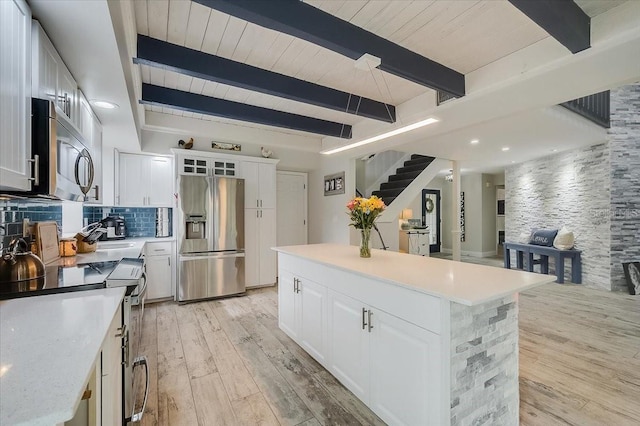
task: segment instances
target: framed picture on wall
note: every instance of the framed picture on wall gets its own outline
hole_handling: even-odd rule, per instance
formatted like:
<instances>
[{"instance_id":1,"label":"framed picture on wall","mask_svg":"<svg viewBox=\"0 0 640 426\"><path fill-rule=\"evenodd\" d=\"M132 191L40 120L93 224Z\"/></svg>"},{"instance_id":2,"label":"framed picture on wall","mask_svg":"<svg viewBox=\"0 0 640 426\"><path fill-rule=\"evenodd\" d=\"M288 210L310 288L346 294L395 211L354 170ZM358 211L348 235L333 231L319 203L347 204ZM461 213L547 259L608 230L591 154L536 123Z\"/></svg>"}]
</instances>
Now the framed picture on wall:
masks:
<instances>
[{"instance_id":1,"label":"framed picture on wall","mask_svg":"<svg viewBox=\"0 0 640 426\"><path fill-rule=\"evenodd\" d=\"M630 262L626 263L622 263L630 295L640 295L640 262Z\"/></svg>"},{"instance_id":2,"label":"framed picture on wall","mask_svg":"<svg viewBox=\"0 0 640 426\"><path fill-rule=\"evenodd\" d=\"M345 194L345 171L338 173L330 175L326 175L324 178L324 194L325 196L341 194Z\"/></svg>"}]
</instances>

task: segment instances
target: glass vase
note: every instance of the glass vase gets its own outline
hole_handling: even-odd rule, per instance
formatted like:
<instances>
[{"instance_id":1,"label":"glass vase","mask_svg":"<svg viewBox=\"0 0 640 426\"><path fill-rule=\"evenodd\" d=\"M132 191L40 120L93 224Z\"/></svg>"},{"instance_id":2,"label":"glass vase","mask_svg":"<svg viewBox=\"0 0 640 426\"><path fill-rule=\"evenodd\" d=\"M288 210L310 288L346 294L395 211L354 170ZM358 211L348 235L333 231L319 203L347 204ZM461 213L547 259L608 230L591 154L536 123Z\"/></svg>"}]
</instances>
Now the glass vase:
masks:
<instances>
[{"instance_id":1,"label":"glass vase","mask_svg":"<svg viewBox=\"0 0 640 426\"><path fill-rule=\"evenodd\" d=\"M360 252L360 257L367 258L371 258L370 240L371 228L366 228L359 230L361 231Z\"/></svg>"}]
</instances>

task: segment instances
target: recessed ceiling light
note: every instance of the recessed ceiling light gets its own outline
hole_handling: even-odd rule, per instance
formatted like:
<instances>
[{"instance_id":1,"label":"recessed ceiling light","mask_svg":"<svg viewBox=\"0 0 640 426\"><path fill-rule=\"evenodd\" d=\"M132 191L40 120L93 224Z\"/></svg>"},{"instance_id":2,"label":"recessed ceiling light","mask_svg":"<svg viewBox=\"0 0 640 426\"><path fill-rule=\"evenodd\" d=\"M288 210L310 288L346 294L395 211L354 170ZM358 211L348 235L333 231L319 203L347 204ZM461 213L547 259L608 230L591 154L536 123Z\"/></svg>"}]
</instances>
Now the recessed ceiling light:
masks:
<instances>
[{"instance_id":1,"label":"recessed ceiling light","mask_svg":"<svg viewBox=\"0 0 640 426\"><path fill-rule=\"evenodd\" d=\"M559 150L555 149L550 150L553 152L557 152Z\"/></svg>"},{"instance_id":2,"label":"recessed ceiling light","mask_svg":"<svg viewBox=\"0 0 640 426\"><path fill-rule=\"evenodd\" d=\"M509 151L510 148L508 147L503 147L502 150L504 152Z\"/></svg>"},{"instance_id":3,"label":"recessed ceiling light","mask_svg":"<svg viewBox=\"0 0 640 426\"><path fill-rule=\"evenodd\" d=\"M111 102L100 100L92 100L91 99L90 104L96 107L106 109L115 109L119 107L117 104Z\"/></svg>"},{"instance_id":4,"label":"recessed ceiling light","mask_svg":"<svg viewBox=\"0 0 640 426\"><path fill-rule=\"evenodd\" d=\"M516 161L511 161L512 164L516 163L514 162Z\"/></svg>"},{"instance_id":5,"label":"recessed ceiling light","mask_svg":"<svg viewBox=\"0 0 640 426\"><path fill-rule=\"evenodd\" d=\"M478 139L474 139L470 141L471 144L475 144L474 145L479 143L479 140Z\"/></svg>"}]
</instances>

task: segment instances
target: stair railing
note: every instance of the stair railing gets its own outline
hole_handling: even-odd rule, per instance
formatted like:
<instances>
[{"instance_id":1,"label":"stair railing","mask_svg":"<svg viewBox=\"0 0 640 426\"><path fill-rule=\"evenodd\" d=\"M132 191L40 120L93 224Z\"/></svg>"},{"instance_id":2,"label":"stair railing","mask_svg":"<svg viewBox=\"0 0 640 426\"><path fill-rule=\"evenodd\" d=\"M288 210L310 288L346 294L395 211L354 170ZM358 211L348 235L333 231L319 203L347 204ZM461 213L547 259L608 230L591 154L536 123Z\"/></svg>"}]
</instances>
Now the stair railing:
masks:
<instances>
[{"instance_id":1,"label":"stair railing","mask_svg":"<svg viewBox=\"0 0 640 426\"><path fill-rule=\"evenodd\" d=\"M382 237L381 233L378 228L374 221L373 226L374 230L376 231L379 236L380 240L382 244L382 250L387 250L388 246L386 246ZM362 193L356 188L356 195L359 197L363 197Z\"/></svg>"}]
</instances>

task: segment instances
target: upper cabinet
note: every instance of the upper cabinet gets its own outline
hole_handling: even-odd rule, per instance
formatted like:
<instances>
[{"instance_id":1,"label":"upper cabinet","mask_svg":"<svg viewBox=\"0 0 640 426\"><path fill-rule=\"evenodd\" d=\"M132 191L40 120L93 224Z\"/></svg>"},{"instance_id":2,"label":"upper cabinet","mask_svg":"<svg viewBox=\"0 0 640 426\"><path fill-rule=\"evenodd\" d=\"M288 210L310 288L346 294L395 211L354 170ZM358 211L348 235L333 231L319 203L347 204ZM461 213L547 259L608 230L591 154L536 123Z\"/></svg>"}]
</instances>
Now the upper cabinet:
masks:
<instances>
[{"instance_id":1,"label":"upper cabinet","mask_svg":"<svg viewBox=\"0 0 640 426\"><path fill-rule=\"evenodd\" d=\"M119 153L117 162L118 168L116 175L118 180L116 184L116 205L131 207L173 207L173 174L172 159L168 157L137 154Z\"/></svg>"},{"instance_id":2,"label":"upper cabinet","mask_svg":"<svg viewBox=\"0 0 640 426\"><path fill-rule=\"evenodd\" d=\"M31 34L33 39L32 62L32 96L43 99L48 99L55 102L57 107L79 128L79 100L77 83L63 61L43 29L35 19L32 24L32 30Z\"/></svg>"},{"instance_id":3,"label":"upper cabinet","mask_svg":"<svg viewBox=\"0 0 640 426\"><path fill-rule=\"evenodd\" d=\"M31 108L31 77L30 73L31 65L31 11L23 0L0 1L0 82L0 190L29 190L31 186L31 128L30 124Z\"/></svg>"},{"instance_id":4,"label":"upper cabinet","mask_svg":"<svg viewBox=\"0 0 640 426\"><path fill-rule=\"evenodd\" d=\"M245 208L255 208L274 209L276 204L276 165L272 163L268 163L244 161L242 164L242 177L246 180L245 191Z\"/></svg>"}]
</instances>

